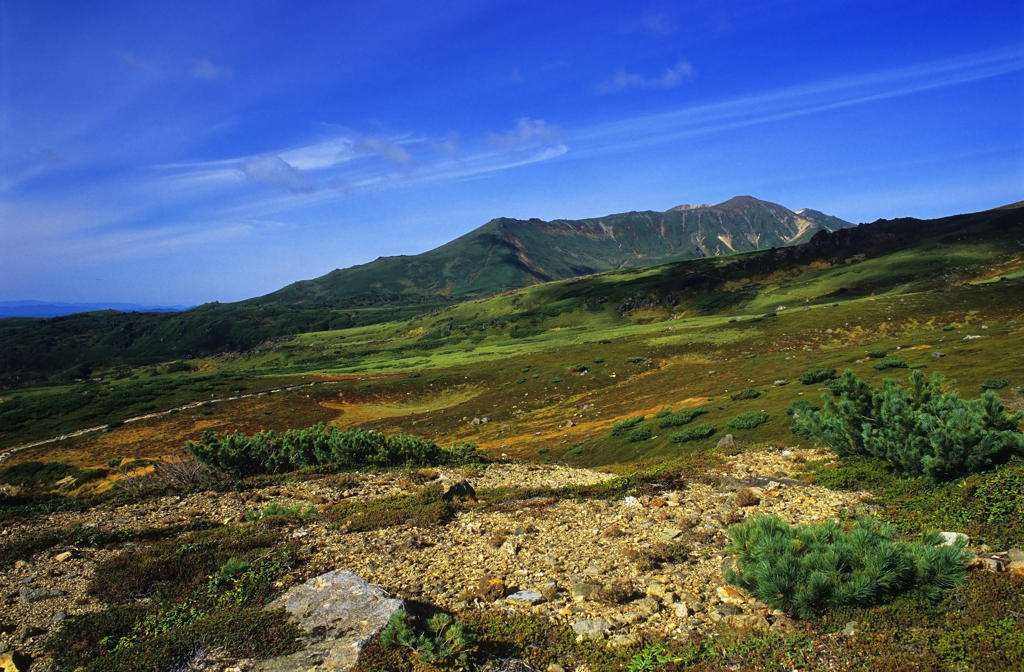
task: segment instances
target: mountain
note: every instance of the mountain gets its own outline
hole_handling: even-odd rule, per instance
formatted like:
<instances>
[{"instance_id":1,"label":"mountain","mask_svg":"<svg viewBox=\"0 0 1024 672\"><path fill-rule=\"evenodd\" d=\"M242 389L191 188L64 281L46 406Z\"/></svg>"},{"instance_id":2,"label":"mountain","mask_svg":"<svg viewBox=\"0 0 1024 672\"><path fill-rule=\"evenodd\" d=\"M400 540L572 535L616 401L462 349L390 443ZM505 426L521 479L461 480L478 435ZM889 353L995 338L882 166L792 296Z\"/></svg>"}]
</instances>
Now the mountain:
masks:
<instances>
[{"instance_id":1,"label":"mountain","mask_svg":"<svg viewBox=\"0 0 1024 672\"><path fill-rule=\"evenodd\" d=\"M191 306L149 306L130 303L99 302L91 303L69 303L22 300L20 301L0 301L0 318L9 317L40 317L44 318L62 316L85 312L105 310L114 310L124 312L177 312L188 310Z\"/></svg>"},{"instance_id":2,"label":"mountain","mask_svg":"<svg viewBox=\"0 0 1024 672\"><path fill-rule=\"evenodd\" d=\"M541 221L500 218L431 251L413 256L382 257L366 264L335 270L320 278L297 282L276 292L245 302L251 304L315 304L333 308L355 307L390 302L421 301L431 297L453 299L479 297L534 284L612 270L800 244L822 230L829 232L856 225L808 208L794 212L783 206L741 195L718 205L680 205L665 212L645 211L616 214L594 219Z\"/></svg>"},{"instance_id":3,"label":"mountain","mask_svg":"<svg viewBox=\"0 0 1024 672\"><path fill-rule=\"evenodd\" d=\"M544 326L544 319L587 306L588 311L614 320L663 319L674 314L712 314L739 310L768 311L781 304L814 300L831 302L912 287L941 290L973 281L1024 276L1024 202L982 212L931 220L895 219L814 233L807 242L717 257L689 258L644 269L642 256L601 275L538 286L536 276L517 267L534 286L491 300L511 314L485 319L481 329L509 331L519 325L518 338ZM472 304L457 308L454 289L449 297L423 290L385 294L380 290L394 287L380 269L408 272L410 260L441 262L440 249L415 257L393 257L348 270L367 282L376 278L379 287L362 286L363 293L332 300L325 279L292 285L268 297L231 304L209 303L180 313L132 313L101 311L51 318L8 318L0 320L0 388L45 380L59 381L98 375L131 376L131 367L226 353L253 353L300 334L404 320L442 308L472 313L480 308ZM632 230L638 240L653 227L635 225L643 212L600 219L615 235L595 236L589 258L599 259L595 250L625 248ZM500 222L513 223L534 269L558 255L540 248L525 234L558 224L496 219L488 233L494 236ZM725 210L727 204L674 209L662 214L666 222L674 221L670 213ZM810 233L795 226L775 235L781 240L805 240ZM713 249L710 217L699 219L706 248ZM486 272L508 247L496 245L490 259L480 264ZM474 286L474 278L452 276L453 288ZM468 268L473 260L464 255L472 246L464 242L459 260ZM747 232L763 245L767 236L757 239L756 217ZM825 217L806 212L792 223ZM433 347L443 341L425 337L420 347ZM586 238L577 230L563 238L578 241ZM482 244L483 235L462 237ZM739 239L751 239L735 235L730 244L740 246ZM652 244L667 237L648 236ZM749 210L744 213L759 212L756 201ZM481 318L469 316L465 319L475 324ZM338 271L324 278L338 280Z\"/></svg>"}]
</instances>

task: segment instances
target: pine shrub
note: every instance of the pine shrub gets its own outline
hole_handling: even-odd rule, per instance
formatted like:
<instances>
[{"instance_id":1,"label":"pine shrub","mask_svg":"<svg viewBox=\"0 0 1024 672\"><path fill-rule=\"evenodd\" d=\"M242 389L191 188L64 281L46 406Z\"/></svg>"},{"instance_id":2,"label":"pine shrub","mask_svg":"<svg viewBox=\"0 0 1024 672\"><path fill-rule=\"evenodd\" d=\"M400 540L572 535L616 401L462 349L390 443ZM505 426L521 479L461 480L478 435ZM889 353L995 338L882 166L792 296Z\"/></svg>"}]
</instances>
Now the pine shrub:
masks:
<instances>
[{"instance_id":1,"label":"pine shrub","mask_svg":"<svg viewBox=\"0 0 1024 672\"><path fill-rule=\"evenodd\" d=\"M982 389L987 390L1000 390L1010 385L1009 380L998 378L991 378L984 381L981 385Z\"/></svg>"},{"instance_id":2,"label":"pine shrub","mask_svg":"<svg viewBox=\"0 0 1024 672\"><path fill-rule=\"evenodd\" d=\"M681 430L670 435L669 440L673 443L683 443L706 438L714 434L715 428L711 425L707 423L703 423L692 427Z\"/></svg>"},{"instance_id":3,"label":"pine shrub","mask_svg":"<svg viewBox=\"0 0 1024 672\"><path fill-rule=\"evenodd\" d=\"M882 358L872 366L875 369L881 371L894 368L908 368L908 364L901 357L890 355Z\"/></svg>"},{"instance_id":4,"label":"pine shrub","mask_svg":"<svg viewBox=\"0 0 1024 672\"><path fill-rule=\"evenodd\" d=\"M696 418L707 413L707 410L703 408L695 408L691 409L686 409L675 412L670 412L666 411L658 414L658 424L660 428L674 427L686 425Z\"/></svg>"},{"instance_id":5,"label":"pine shrub","mask_svg":"<svg viewBox=\"0 0 1024 672\"><path fill-rule=\"evenodd\" d=\"M197 460L207 466L239 477L286 472L312 466L331 464L350 469L373 467L386 468L405 466L433 466L478 461L475 444L463 444L445 449L428 440L411 435L397 434L389 437L379 432L357 429L344 431L321 423L303 430L289 430L280 435L272 430L260 431L250 437L237 431L220 434L206 431L198 442L189 441L186 447Z\"/></svg>"},{"instance_id":6,"label":"pine shrub","mask_svg":"<svg viewBox=\"0 0 1024 672\"><path fill-rule=\"evenodd\" d=\"M642 442L648 440L652 437L652 433L650 429L646 427L638 427L629 433L628 438L629 442L634 443Z\"/></svg>"},{"instance_id":7,"label":"pine shrub","mask_svg":"<svg viewBox=\"0 0 1024 672\"><path fill-rule=\"evenodd\" d=\"M895 539L895 527L877 524L869 519L861 519L847 532L834 520L811 526L791 526L778 517L761 515L729 528L730 544L726 550L737 555L736 570L726 571L726 581L776 609L804 618L832 609L886 604L901 594L916 588L935 601L944 591L964 581L969 554L964 550L967 541L962 539L951 546L942 546L943 537L935 531L925 532L919 542L907 543Z\"/></svg>"},{"instance_id":8,"label":"pine shrub","mask_svg":"<svg viewBox=\"0 0 1024 672\"><path fill-rule=\"evenodd\" d=\"M805 385L810 385L824 382L836 377L836 369L830 368L820 368L806 371L799 377L800 382Z\"/></svg>"},{"instance_id":9,"label":"pine shrub","mask_svg":"<svg viewBox=\"0 0 1024 672\"><path fill-rule=\"evenodd\" d=\"M641 415L642 416L635 416L626 420L616 423L613 426L612 435L617 436L627 434L643 421L646 417Z\"/></svg>"},{"instance_id":10,"label":"pine shrub","mask_svg":"<svg viewBox=\"0 0 1024 672\"><path fill-rule=\"evenodd\" d=\"M988 390L977 400L963 400L956 393L941 390L945 378L936 372L929 382L918 369L910 374L911 389L905 390L894 380L885 380L881 389L872 387L848 369L840 380L839 395L833 399L823 394L824 406L821 411L802 415L797 421L796 432L829 446L840 456L861 455L887 460L897 471L910 476L925 476L934 481L944 481L987 470L1005 462L1015 455L1024 455L1024 435L1018 427L1024 419L1024 412L1009 413L994 392Z\"/></svg>"},{"instance_id":11,"label":"pine shrub","mask_svg":"<svg viewBox=\"0 0 1024 672\"><path fill-rule=\"evenodd\" d=\"M470 656L477 650L475 634L468 628L457 622L448 614L439 613L427 619L425 631L418 632L407 613L400 610L395 613L381 633L380 640L382 645L388 648L401 647L410 649L420 663L437 667L464 666L468 664Z\"/></svg>"},{"instance_id":12,"label":"pine shrub","mask_svg":"<svg viewBox=\"0 0 1024 672\"><path fill-rule=\"evenodd\" d=\"M761 394L759 390L753 388L749 388L733 394L731 395L731 399L734 401L744 400L758 398Z\"/></svg>"},{"instance_id":13,"label":"pine shrub","mask_svg":"<svg viewBox=\"0 0 1024 672\"><path fill-rule=\"evenodd\" d=\"M787 405L785 409L785 413L790 416L800 416L820 410L820 407L807 400L798 399Z\"/></svg>"},{"instance_id":14,"label":"pine shrub","mask_svg":"<svg viewBox=\"0 0 1024 672\"><path fill-rule=\"evenodd\" d=\"M729 428L736 429L753 429L765 423L769 420L769 415L762 411L750 411L739 415L726 423Z\"/></svg>"}]
</instances>

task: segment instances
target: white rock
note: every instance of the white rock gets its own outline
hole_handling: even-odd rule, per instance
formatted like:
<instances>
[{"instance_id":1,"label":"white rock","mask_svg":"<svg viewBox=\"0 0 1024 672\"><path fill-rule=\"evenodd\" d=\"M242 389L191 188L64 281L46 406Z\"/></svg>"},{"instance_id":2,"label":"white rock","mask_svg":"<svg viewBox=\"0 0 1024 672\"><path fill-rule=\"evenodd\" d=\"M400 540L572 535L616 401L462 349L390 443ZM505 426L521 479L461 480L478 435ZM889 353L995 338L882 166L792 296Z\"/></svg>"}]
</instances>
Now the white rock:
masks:
<instances>
[{"instance_id":1,"label":"white rock","mask_svg":"<svg viewBox=\"0 0 1024 672\"><path fill-rule=\"evenodd\" d=\"M336 570L319 576L291 589L267 606L269 610L285 608L291 620L308 633L305 650L296 653L266 660L255 669L261 672L303 672L318 667L343 672L350 670L356 663L360 652L387 623L394 613L405 608L402 600L389 598L383 590L347 570Z\"/></svg>"},{"instance_id":2,"label":"white rock","mask_svg":"<svg viewBox=\"0 0 1024 672\"><path fill-rule=\"evenodd\" d=\"M970 539L968 536L961 533L943 531L945 532L939 532L944 539L942 546L952 546L958 539L962 537L968 545L970 543Z\"/></svg>"}]
</instances>

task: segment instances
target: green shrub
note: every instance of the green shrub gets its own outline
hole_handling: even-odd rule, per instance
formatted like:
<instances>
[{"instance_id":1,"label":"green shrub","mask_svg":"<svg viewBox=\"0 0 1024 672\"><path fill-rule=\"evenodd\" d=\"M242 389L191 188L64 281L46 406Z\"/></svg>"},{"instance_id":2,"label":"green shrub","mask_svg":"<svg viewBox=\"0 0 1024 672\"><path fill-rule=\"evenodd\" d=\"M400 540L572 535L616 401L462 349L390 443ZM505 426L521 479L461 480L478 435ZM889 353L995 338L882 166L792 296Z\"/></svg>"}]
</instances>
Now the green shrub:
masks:
<instances>
[{"instance_id":1,"label":"green shrub","mask_svg":"<svg viewBox=\"0 0 1024 672\"><path fill-rule=\"evenodd\" d=\"M663 416L659 414L659 420L658 424L660 428L674 427L686 425L696 418L707 413L706 409L698 407L699 408L686 409L675 412L667 412Z\"/></svg>"},{"instance_id":2,"label":"green shrub","mask_svg":"<svg viewBox=\"0 0 1024 672\"><path fill-rule=\"evenodd\" d=\"M635 443L642 442L648 440L652 437L652 433L650 429L646 427L638 427L630 432L628 436L628 442Z\"/></svg>"},{"instance_id":3,"label":"green shrub","mask_svg":"<svg viewBox=\"0 0 1024 672\"><path fill-rule=\"evenodd\" d=\"M957 328L953 325L947 325L943 327L942 326L942 331L951 331Z\"/></svg>"},{"instance_id":4,"label":"green shrub","mask_svg":"<svg viewBox=\"0 0 1024 672\"><path fill-rule=\"evenodd\" d=\"M170 363L167 367L167 373L189 372L193 370L190 365L185 362L179 361Z\"/></svg>"},{"instance_id":5,"label":"green shrub","mask_svg":"<svg viewBox=\"0 0 1024 672\"><path fill-rule=\"evenodd\" d=\"M439 613L427 619L425 631L417 632L406 611L400 610L393 615L380 635L381 644L386 647L404 647L410 649L420 663L441 667L468 665L470 655L477 650L474 633L445 613Z\"/></svg>"},{"instance_id":6,"label":"green shrub","mask_svg":"<svg viewBox=\"0 0 1024 672\"><path fill-rule=\"evenodd\" d=\"M753 429L765 423L769 420L769 415L762 411L750 411L739 415L726 423L729 428L736 429Z\"/></svg>"},{"instance_id":7,"label":"green shrub","mask_svg":"<svg viewBox=\"0 0 1024 672\"><path fill-rule=\"evenodd\" d=\"M600 364L604 362L604 359L602 358L595 358L591 361L596 364Z\"/></svg>"},{"instance_id":8,"label":"green shrub","mask_svg":"<svg viewBox=\"0 0 1024 672\"><path fill-rule=\"evenodd\" d=\"M554 377L549 381L552 383L556 384L561 382L563 378L559 377Z\"/></svg>"},{"instance_id":9,"label":"green shrub","mask_svg":"<svg viewBox=\"0 0 1024 672\"><path fill-rule=\"evenodd\" d=\"M790 416L802 416L817 411L821 408L808 400L799 399L792 402L786 406L785 413Z\"/></svg>"},{"instance_id":10,"label":"green shrub","mask_svg":"<svg viewBox=\"0 0 1024 672\"><path fill-rule=\"evenodd\" d=\"M579 375L584 373L589 370L587 366L580 364L576 364L567 368L567 373Z\"/></svg>"},{"instance_id":11,"label":"green shrub","mask_svg":"<svg viewBox=\"0 0 1024 672\"><path fill-rule=\"evenodd\" d=\"M868 358L879 359L885 358L889 353L885 350L873 350L868 353Z\"/></svg>"},{"instance_id":12,"label":"green shrub","mask_svg":"<svg viewBox=\"0 0 1024 672\"><path fill-rule=\"evenodd\" d=\"M612 435L618 436L626 434L632 430L644 420L645 416L635 416L626 420L616 423L613 426Z\"/></svg>"},{"instance_id":13,"label":"green shrub","mask_svg":"<svg viewBox=\"0 0 1024 672\"><path fill-rule=\"evenodd\" d=\"M706 438L710 436L715 432L715 428L711 425L707 423L703 423L674 433L670 435L669 440L673 443L683 443Z\"/></svg>"},{"instance_id":14,"label":"green shrub","mask_svg":"<svg viewBox=\"0 0 1024 672\"><path fill-rule=\"evenodd\" d=\"M758 398L761 394L759 390L753 388L749 388L733 394L731 395L731 399L734 401L744 400Z\"/></svg>"},{"instance_id":15,"label":"green shrub","mask_svg":"<svg viewBox=\"0 0 1024 672\"><path fill-rule=\"evenodd\" d=\"M936 532L926 532L918 543L896 542L894 528L861 518L848 533L834 520L817 525L793 527L775 516L755 516L747 521L729 528L730 544L726 550L737 555L736 570L726 571L726 581L761 600L772 608L805 618L831 609L886 604L900 594L916 588L935 601L944 590L964 582L969 555L964 549L966 541L961 539L951 546L942 546L943 537Z\"/></svg>"},{"instance_id":16,"label":"green shrub","mask_svg":"<svg viewBox=\"0 0 1024 672\"><path fill-rule=\"evenodd\" d=\"M210 467L242 477L260 474L287 472L310 466L331 464L350 469L373 467L390 468L401 466L433 466L477 461L476 447L470 443L448 449L441 448L432 441L409 435L399 434L388 437L377 431L343 430L321 424L303 430L289 430L280 435L270 429L248 436L236 431L217 435L212 432L205 432L199 442L188 441L187 448L197 460Z\"/></svg>"},{"instance_id":17,"label":"green shrub","mask_svg":"<svg viewBox=\"0 0 1024 672\"><path fill-rule=\"evenodd\" d=\"M1009 380L998 378L991 378L985 380L981 385L982 389L987 390L1000 390L1010 385Z\"/></svg>"},{"instance_id":18,"label":"green shrub","mask_svg":"<svg viewBox=\"0 0 1024 672\"><path fill-rule=\"evenodd\" d=\"M631 357L626 359L627 364L628 363L632 363L636 364L641 363L645 361L645 357Z\"/></svg>"},{"instance_id":19,"label":"green shrub","mask_svg":"<svg viewBox=\"0 0 1024 672\"><path fill-rule=\"evenodd\" d=\"M525 383L527 379L523 377L521 377L516 379L516 384L521 384Z\"/></svg>"},{"instance_id":20,"label":"green shrub","mask_svg":"<svg viewBox=\"0 0 1024 672\"><path fill-rule=\"evenodd\" d=\"M874 369L881 371L893 368L908 368L908 365L901 357L889 355L891 356L885 356L873 365Z\"/></svg>"},{"instance_id":21,"label":"green shrub","mask_svg":"<svg viewBox=\"0 0 1024 672\"><path fill-rule=\"evenodd\" d=\"M905 390L894 380L885 380L881 389L874 388L847 369L840 380L840 394L836 399L823 396L824 406L820 412L799 417L796 432L831 447L840 456L863 455L887 460L897 471L913 476L925 476L934 481L950 480L969 474L988 470L1015 455L1024 454L1024 435L1017 426L1024 420L1024 412L1008 413L993 391L988 391L978 400L964 400L954 393L940 390L945 378L936 372L929 383L920 371L914 370L910 376L911 390Z\"/></svg>"},{"instance_id":22,"label":"green shrub","mask_svg":"<svg viewBox=\"0 0 1024 672\"><path fill-rule=\"evenodd\" d=\"M831 368L820 368L806 371L800 375L799 379L802 384L809 385L820 383L835 378L836 374L836 370Z\"/></svg>"}]
</instances>

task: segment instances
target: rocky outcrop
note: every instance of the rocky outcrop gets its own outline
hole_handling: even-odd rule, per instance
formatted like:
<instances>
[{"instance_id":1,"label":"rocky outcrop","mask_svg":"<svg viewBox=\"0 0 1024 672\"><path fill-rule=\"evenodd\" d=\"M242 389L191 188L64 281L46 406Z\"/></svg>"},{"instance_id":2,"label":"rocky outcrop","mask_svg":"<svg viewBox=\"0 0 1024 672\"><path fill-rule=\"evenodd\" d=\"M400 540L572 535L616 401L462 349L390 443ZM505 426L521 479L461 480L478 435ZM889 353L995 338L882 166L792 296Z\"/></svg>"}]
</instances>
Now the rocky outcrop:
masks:
<instances>
[{"instance_id":1,"label":"rocky outcrop","mask_svg":"<svg viewBox=\"0 0 1024 672\"><path fill-rule=\"evenodd\" d=\"M291 589L269 605L269 609L285 609L296 624L307 633L305 649L296 653L268 660L256 667L262 672L308 672L312 670L343 672L353 668L360 652L387 623L394 613L405 608L402 600L389 598L386 592L347 570L336 570L319 576Z\"/></svg>"}]
</instances>

